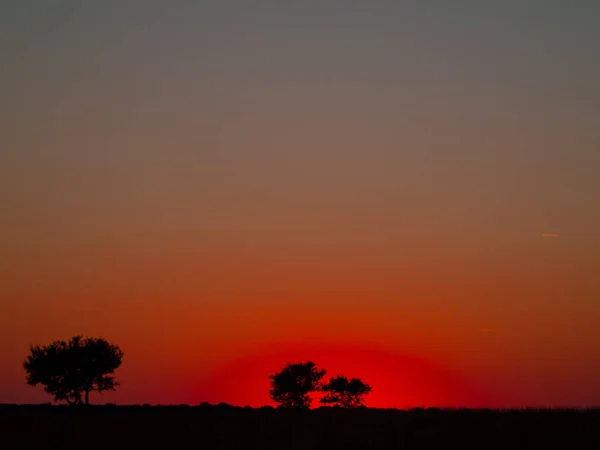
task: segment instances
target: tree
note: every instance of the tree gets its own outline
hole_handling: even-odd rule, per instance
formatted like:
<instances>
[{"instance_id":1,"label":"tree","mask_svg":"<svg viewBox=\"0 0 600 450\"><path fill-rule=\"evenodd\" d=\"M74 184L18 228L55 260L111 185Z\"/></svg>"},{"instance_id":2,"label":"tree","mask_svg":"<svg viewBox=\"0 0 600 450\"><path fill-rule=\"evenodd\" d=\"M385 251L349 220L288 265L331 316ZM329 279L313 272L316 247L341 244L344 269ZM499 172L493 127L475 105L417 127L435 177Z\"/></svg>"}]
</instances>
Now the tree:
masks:
<instances>
[{"instance_id":1,"label":"tree","mask_svg":"<svg viewBox=\"0 0 600 450\"><path fill-rule=\"evenodd\" d=\"M330 379L329 383L325 384L321 389L325 394L320 401L324 405L336 405L347 408L354 408L363 406L364 396L371 392L371 387L358 378L353 378L350 380L343 375L339 375Z\"/></svg>"},{"instance_id":2,"label":"tree","mask_svg":"<svg viewBox=\"0 0 600 450\"><path fill-rule=\"evenodd\" d=\"M280 408L296 408L305 409L310 407L311 403L311 399L309 394L320 390L321 386L321 380L325 374L325 370L320 369L312 362L289 363L279 372L270 376L271 384L270 396L273 401L277 403Z\"/></svg>"},{"instance_id":3,"label":"tree","mask_svg":"<svg viewBox=\"0 0 600 450\"><path fill-rule=\"evenodd\" d=\"M72 405L89 404L89 393L93 391L101 392L115 389L119 384L115 379L114 372L121 364L124 353L118 346L111 344L102 338L84 338L80 336L76 336L67 341L56 341L47 346L31 346L29 355L23 364L27 375L26 379L28 384L32 386L43 385L46 392L54 396L55 401L65 401Z\"/></svg>"}]
</instances>

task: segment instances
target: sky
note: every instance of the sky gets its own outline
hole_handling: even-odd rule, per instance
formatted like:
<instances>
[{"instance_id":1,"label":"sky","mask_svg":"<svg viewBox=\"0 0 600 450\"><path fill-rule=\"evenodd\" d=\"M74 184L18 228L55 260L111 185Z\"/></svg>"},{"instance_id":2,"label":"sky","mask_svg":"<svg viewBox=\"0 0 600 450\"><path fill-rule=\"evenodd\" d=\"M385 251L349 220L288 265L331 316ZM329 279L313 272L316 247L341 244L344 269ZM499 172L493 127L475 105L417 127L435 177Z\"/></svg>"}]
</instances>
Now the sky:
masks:
<instances>
[{"instance_id":1,"label":"sky","mask_svg":"<svg viewBox=\"0 0 600 450\"><path fill-rule=\"evenodd\" d=\"M126 352L117 392L90 397L92 402L169 404L211 402L258 406L269 403L267 376L289 360L311 359L334 375L359 376L372 385L369 406L600 406L600 4L595 0L454 0L288 1L0 0L0 403L49 402L42 388L27 387L22 363L30 346L77 335L103 336Z\"/></svg>"}]
</instances>

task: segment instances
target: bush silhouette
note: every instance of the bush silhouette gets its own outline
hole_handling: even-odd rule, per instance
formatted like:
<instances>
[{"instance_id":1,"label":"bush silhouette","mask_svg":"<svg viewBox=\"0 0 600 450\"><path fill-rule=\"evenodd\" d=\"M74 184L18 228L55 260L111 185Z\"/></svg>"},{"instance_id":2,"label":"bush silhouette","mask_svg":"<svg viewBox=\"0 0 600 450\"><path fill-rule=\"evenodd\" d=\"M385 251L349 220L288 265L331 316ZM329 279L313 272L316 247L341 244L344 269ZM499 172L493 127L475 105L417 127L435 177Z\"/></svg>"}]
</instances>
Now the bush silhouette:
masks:
<instances>
[{"instance_id":1,"label":"bush silhouette","mask_svg":"<svg viewBox=\"0 0 600 450\"><path fill-rule=\"evenodd\" d=\"M309 394L320 390L321 386L321 380L325 374L325 370L320 369L312 362L305 362L303 363L289 363L279 372L270 376L271 383L270 396L273 401L277 403L279 408L294 408L305 409L310 407L311 401Z\"/></svg>"},{"instance_id":2,"label":"bush silhouette","mask_svg":"<svg viewBox=\"0 0 600 450\"><path fill-rule=\"evenodd\" d=\"M330 379L329 383L325 384L321 389L325 394L320 401L323 405L330 405L339 406L347 408L356 408L364 405L364 396L371 392L371 387L358 378L353 378L350 380L343 375L339 375Z\"/></svg>"},{"instance_id":3,"label":"bush silhouette","mask_svg":"<svg viewBox=\"0 0 600 450\"><path fill-rule=\"evenodd\" d=\"M43 385L46 392L54 396L55 401L65 401L72 405L89 404L89 393L93 391L101 392L114 389L118 385L113 374L121 364L124 353L118 346L112 344L101 338L84 338L80 336L76 336L67 341L56 341L47 346L31 346L29 355L23 364L27 374L27 383L32 386Z\"/></svg>"}]
</instances>

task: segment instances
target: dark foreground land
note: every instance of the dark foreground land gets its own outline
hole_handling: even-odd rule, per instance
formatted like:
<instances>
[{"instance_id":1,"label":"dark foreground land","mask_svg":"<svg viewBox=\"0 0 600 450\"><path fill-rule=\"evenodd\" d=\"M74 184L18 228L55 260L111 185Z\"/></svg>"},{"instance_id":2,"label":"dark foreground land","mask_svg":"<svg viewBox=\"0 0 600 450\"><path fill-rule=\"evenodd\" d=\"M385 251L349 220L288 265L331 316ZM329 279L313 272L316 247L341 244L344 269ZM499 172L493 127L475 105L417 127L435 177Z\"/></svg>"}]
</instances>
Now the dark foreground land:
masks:
<instances>
[{"instance_id":1,"label":"dark foreground land","mask_svg":"<svg viewBox=\"0 0 600 450\"><path fill-rule=\"evenodd\" d=\"M530 410L508 411L470 410L414 410L408 411L369 409L345 410L328 408L309 411L285 411L266 408L257 409L228 407L224 405L199 407L128 407L98 406L80 410L67 407L33 406L9 406L0 406L0 449L151 449L255 449L259 450L324 449L540 449L600 449L600 410Z\"/></svg>"}]
</instances>

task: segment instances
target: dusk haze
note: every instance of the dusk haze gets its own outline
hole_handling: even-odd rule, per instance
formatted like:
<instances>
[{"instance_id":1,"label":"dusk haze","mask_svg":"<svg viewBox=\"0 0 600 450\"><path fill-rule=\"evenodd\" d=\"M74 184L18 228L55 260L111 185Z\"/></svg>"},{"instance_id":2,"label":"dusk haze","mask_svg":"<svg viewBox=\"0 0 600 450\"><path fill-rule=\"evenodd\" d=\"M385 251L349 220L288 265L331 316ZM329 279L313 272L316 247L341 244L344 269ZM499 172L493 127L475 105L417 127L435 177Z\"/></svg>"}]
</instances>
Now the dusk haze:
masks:
<instances>
[{"instance_id":1,"label":"dusk haze","mask_svg":"<svg viewBox=\"0 0 600 450\"><path fill-rule=\"evenodd\" d=\"M377 408L586 408L600 405L600 0L337 0L95 0L0 0L0 404L36 404L54 401L41 386L28 386L23 364L32 347L78 336L106 339L124 352L113 363L118 389L87 393L91 404L274 406L268 378L289 363L312 362L327 371L324 381L338 375L362 379L365 406Z\"/></svg>"}]
</instances>

